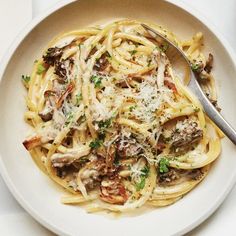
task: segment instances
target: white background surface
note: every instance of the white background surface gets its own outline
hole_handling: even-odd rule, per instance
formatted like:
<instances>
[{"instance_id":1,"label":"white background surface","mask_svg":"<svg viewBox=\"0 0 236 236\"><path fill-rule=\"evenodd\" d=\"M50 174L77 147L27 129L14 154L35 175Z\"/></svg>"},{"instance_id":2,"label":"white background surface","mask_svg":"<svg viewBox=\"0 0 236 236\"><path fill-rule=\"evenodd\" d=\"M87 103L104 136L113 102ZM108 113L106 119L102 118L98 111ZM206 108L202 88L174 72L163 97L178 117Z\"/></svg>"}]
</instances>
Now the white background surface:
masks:
<instances>
[{"instance_id":1,"label":"white background surface","mask_svg":"<svg viewBox=\"0 0 236 236\"><path fill-rule=\"evenodd\" d=\"M21 28L30 20L32 16L35 17L49 7L50 7L60 0L32 0L32 11L31 8L31 0L0 0L0 58L10 42L14 39L14 35L18 33ZM9 236L23 236L54 235L41 226L26 213L13 198L9 192L0 176L0 235ZM236 52L236 0L182 0L186 3L194 7L206 17L219 28L219 32L224 35ZM198 235L209 236L228 235L226 236L236 235L235 225L236 215L236 187L235 187L220 208L207 220L193 231L188 234L188 236Z\"/></svg>"}]
</instances>

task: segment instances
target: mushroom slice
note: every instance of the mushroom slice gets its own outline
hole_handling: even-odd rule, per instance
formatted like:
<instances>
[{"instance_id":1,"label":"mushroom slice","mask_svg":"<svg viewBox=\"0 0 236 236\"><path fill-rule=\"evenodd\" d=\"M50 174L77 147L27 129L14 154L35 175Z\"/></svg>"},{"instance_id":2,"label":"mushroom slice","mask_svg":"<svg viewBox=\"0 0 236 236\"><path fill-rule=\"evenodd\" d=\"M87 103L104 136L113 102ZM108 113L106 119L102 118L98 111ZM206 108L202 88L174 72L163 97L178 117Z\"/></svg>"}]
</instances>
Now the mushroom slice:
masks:
<instances>
[{"instance_id":1,"label":"mushroom slice","mask_svg":"<svg viewBox=\"0 0 236 236\"><path fill-rule=\"evenodd\" d=\"M67 166L80 159L80 158L85 156L89 154L90 152L90 147L86 146L83 146L76 149L73 149L69 151L66 153L54 153L51 157L52 165L53 167L57 167L61 168L62 167Z\"/></svg>"}]
</instances>

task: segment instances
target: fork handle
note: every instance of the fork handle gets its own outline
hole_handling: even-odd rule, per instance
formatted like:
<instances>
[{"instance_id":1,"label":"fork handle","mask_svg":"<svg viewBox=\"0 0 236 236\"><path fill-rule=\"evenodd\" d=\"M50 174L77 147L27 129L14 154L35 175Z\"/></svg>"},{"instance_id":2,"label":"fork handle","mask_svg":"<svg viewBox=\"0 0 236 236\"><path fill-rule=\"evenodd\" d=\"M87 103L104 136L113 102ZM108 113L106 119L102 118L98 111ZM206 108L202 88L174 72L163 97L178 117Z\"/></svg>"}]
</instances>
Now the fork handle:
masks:
<instances>
[{"instance_id":1,"label":"fork handle","mask_svg":"<svg viewBox=\"0 0 236 236\"><path fill-rule=\"evenodd\" d=\"M202 90L200 86L197 81L196 77L193 72L191 76L192 77L193 76L196 78L192 78L189 83L188 86L198 99L201 103L203 107L205 112L208 116L223 132L236 146L236 131L223 117L212 104Z\"/></svg>"}]
</instances>

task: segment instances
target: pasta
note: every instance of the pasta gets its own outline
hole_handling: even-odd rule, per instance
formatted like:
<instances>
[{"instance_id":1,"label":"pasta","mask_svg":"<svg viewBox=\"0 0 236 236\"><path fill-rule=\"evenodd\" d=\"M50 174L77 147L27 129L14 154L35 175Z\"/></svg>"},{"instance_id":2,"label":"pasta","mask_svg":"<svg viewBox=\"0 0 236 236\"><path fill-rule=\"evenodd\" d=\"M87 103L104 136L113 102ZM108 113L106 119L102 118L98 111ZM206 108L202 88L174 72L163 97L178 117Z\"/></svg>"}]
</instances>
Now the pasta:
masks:
<instances>
[{"instance_id":1,"label":"pasta","mask_svg":"<svg viewBox=\"0 0 236 236\"><path fill-rule=\"evenodd\" d=\"M85 204L89 212L104 210L119 212L131 211L146 204L158 207L172 204L194 188L207 175L211 164L219 155L221 150L220 143L221 133L218 129L204 113L201 105L184 84L188 78L178 78L173 71L170 58L167 57L168 46L163 42L158 41L145 30L137 20L122 20L107 25L71 31L60 35L51 41L40 59L35 62L31 76L21 76L27 91L26 103L28 108L24 115L25 121L33 127L33 132L23 143L38 167L54 181L68 191L68 195L61 198L63 204ZM213 57L210 53L208 60L201 52L203 34L197 33L191 40L181 41L172 32L154 24L147 24L151 27L162 33L182 49L191 62L193 70L200 75L200 84L214 104L216 104L216 93L211 72Z\"/></svg>"}]
</instances>

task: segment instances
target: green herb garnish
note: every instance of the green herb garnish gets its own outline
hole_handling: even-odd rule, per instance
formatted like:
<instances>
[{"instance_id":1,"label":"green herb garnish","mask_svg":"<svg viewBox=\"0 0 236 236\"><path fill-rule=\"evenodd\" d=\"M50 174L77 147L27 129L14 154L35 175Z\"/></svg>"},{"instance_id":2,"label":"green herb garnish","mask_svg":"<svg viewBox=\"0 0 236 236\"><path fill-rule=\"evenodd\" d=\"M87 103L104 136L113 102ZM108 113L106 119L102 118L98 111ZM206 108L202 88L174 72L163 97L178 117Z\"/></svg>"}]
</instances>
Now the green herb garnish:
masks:
<instances>
[{"instance_id":1,"label":"green herb garnish","mask_svg":"<svg viewBox=\"0 0 236 236\"><path fill-rule=\"evenodd\" d=\"M65 123L65 126L68 126L72 121L74 117L74 114L71 112L70 111L67 115L67 119Z\"/></svg>"},{"instance_id":2,"label":"green herb garnish","mask_svg":"<svg viewBox=\"0 0 236 236\"><path fill-rule=\"evenodd\" d=\"M82 100L82 94L79 92L76 96L76 106L78 106Z\"/></svg>"},{"instance_id":3,"label":"green herb garnish","mask_svg":"<svg viewBox=\"0 0 236 236\"><path fill-rule=\"evenodd\" d=\"M93 81L95 88L100 88L101 86L102 77L100 77L93 75L90 79L92 83Z\"/></svg>"},{"instance_id":4,"label":"green herb garnish","mask_svg":"<svg viewBox=\"0 0 236 236\"><path fill-rule=\"evenodd\" d=\"M90 143L89 146L90 147L94 149L96 149L100 147L101 147L102 143L102 140L98 139L96 139Z\"/></svg>"},{"instance_id":5,"label":"green herb garnish","mask_svg":"<svg viewBox=\"0 0 236 236\"><path fill-rule=\"evenodd\" d=\"M149 171L149 169L146 165L145 167L141 169L142 174L140 175L142 176L146 177L144 178L148 177Z\"/></svg>"},{"instance_id":6,"label":"green herb garnish","mask_svg":"<svg viewBox=\"0 0 236 236\"><path fill-rule=\"evenodd\" d=\"M130 51L131 56L132 56L137 53L137 50L134 50Z\"/></svg>"},{"instance_id":7,"label":"green herb garnish","mask_svg":"<svg viewBox=\"0 0 236 236\"><path fill-rule=\"evenodd\" d=\"M201 66L197 63L191 63L191 67L192 71L197 72L199 71L200 67Z\"/></svg>"},{"instance_id":8,"label":"green herb garnish","mask_svg":"<svg viewBox=\"0 0 236 236\"><path fill-rule=\"evenodd\" d=\"M98 127L101 129L105 129L110 127L111 125L111 123L112 119L111 118L104 121L99 121L98 123Z\"/></svg>"},{"instance_id":9,"label":"green herb garnish","mask_svg":"<svg viewBox=\"0 0 236 236\"><path fill-rule=\"evenodd\" d=\"M149 173L149 169L146 165L145 167L141 169L142 174L140 176L140 182L136 184L136 190L139 191L144 188L146 180L147 176L148 178Z\"/></svg>"},{"instance_id":10,"label":"green herb garnish","mask_svg":"<svg viewBox=\"0 0 236 236\"><path fill-rule=\"evenodd\" d=\"M136 190L139 191L144 188L146 180L146 178L142 176L141 177L141 181L140 182L136 184Z\"/></svg>"},{"instance_id":11,"label":"green herb garnish","mask_svg":"<svg viewBox=\"0 0 236 236\"><path fill-rule=\"evenodd\" d=\"M200 110L200 108L196 108L198 107L194 108L194 112L199 112Z\"/></svg>"},{"instance_id":12,"label":"green herb garnish","mask_svg":"<svg viewBox=\"0 0 236 236\"><path fill-rule=\"evenodd\" d=\"M37 74L40 75L46 71L46 69L43 64L38 64L37 69Z\"/></svg>"},{"instance_id":13,"label":"green herb garnish","mask_svg":"<svg viewBox=\"0 0 236 236\"><path fill-rule=\"evenodd\" d=\"M130 113L131 112L138 107L136 106L138 105L133 105L135 106L130 106L129 109Z\"/></svg>"},{"instance_id":14,"label":"green herb garnish","mask_svg":"<svg viewBox=\"0 0 236 236\"><path fill-rule=\"evenodd\" d=\"M147 62L148 63L147 66L150 67L152 60L150 57Z\"/></svg>"},{"instance_id":15,"label":"green herb garnish","mask_svg":"<svg viewBox=\"0 0 236 236\"><path fill-rule=\"evenodd\" d=\"M30 80L31 79L30 76L26 75L22 75L22 77L21 78L24 83L28 83Z\"/></svg>"},{"instance_id":16,"label":"green herb garnish","mask_svg":"<svg viewBox=\"0 0 236 236\"><path fill-rule=\"evenodd\" d=\"M29 88L29 84L31 77L27 75L22 75L21 79L24 85L27 89Z\"/></svg>"},{"instance_id":17,"label":"green herb garnish","mask_svg":"<svg viewBox=\"0 0 236 236\"><path fill-rule=\"evenodd\" d=\"M159 166L159 172L162 173L167 173L169 170L169 168L168 168L170 164L169 163L168 159L167 159L163 157L163 158L160 159Z\"/></svg>"}]
</instances>

